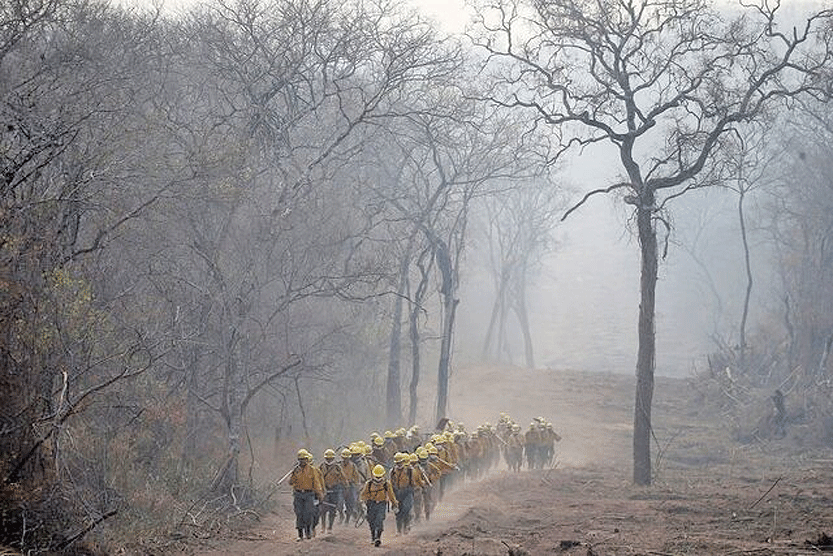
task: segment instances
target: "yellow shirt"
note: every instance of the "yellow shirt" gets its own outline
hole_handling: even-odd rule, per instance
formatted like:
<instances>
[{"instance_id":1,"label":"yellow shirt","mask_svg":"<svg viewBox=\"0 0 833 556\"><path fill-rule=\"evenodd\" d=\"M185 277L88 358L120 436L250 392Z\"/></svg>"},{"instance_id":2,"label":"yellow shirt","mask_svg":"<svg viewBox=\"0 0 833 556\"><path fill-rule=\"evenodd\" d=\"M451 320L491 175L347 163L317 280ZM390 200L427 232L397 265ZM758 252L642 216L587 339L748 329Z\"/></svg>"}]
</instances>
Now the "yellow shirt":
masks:
<instances>
[{"instance_id":1,"label":"yellow shirt","mask_svg":"<svg viewBox=\"0 0 833 556\"><path fill-rule=\"evenodd\" d=\"M323 462L318 466L322 474L325 488L331 488L338 485L346 485L347 481L344 475L340 464L336 462L331 463Z\"/></svg>"},{"instance_id":2,"label":"yellow shirt","mask_svg":"<svg viewBox=\"0 0 833 556\"><path fill-rule=\"evenodd\" d=\"M369 480L365 484L360 494L360 500L365 501L384 502L385 500L389 501L393 506L398 505L398 502L393 491L390 481L386 480L379 481Z\"/></svg>"},{"instance_id":3,"label":"yellow shirt","mask_svg":"<svg viewBox=\"0 0 833 556\"><path fill-rule=\"evenodd\" d=\"M319 472L310 464L303 466L298 465L292 472L289 483L295 491L314 491L319 497L323 497L324 491L324 485Z\"/></svg>"},{"instance_id":4,"label":"yellow shirt","mask_svg":"<svg viewBox=\"0 0 833 556\"><path fill-rule=\"evenodd\" d=\"M342 472L348 484L353 485L361 484L364 480L358 468L354 462L350 460L343 460L341 464Z\"/></svg>"},{"instance_id":5,"label":"yellow shirt","mask_svg":"<svg viewBox=\"0 0 833 556\"><path fill-rule=\"evenodd\" d=\"M424 471L429 482L433 484L437 482L442 474L439 466L427 460L419 463Z\"/></svg>"},{"instance_id":6,"label":"yellow shirt","mask_svg":"<svg viewBox=\"0 0 833 556\"><path fill-rule=\"evenodd\" d=\"M400 467L398 466L391 471L391 482L394 488L399 489L409 487L409 486L414 487L422 486L421 474L418 470L414 470L410 465Z\"/></svg>"}]
</instances>

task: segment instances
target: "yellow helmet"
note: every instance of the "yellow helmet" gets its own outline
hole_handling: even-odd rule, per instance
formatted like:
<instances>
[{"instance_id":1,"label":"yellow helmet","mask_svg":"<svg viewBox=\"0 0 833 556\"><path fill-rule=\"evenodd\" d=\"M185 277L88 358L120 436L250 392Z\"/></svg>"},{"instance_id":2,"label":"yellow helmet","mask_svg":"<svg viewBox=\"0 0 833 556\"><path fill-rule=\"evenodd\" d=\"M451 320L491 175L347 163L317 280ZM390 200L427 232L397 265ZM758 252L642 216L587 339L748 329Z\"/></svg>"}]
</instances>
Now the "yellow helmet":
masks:
<instances>
[{"instance_id":1,"label":"yellow helmet","mask_svg":"<svg viewBox=\"0 0 833 556\"><path fill-rule=\"evenodd\" d=\"M401 463L406 456L408 455L402 452L397 452L394 454L394 458L393 458L395 463Z\"/></svg>"},{"instance_id":2,"label":"yellow helmet","mask_svg":"<svg viewBox=\"0 0 833 556\"><path fill-rule=\"evenodd\" d=\"M426 459L428 456L428 451L425 447L421 447L417 449L416 454L419 459Z\"/></svg>"},{"instance_id":3,"label":"yellow helmet","mask_svg":"<svg viewBox=\"0 0 833 556\"><path fill-rule=\"evenodd\" d=\"M377 446L381 446L384 444L384 440L380 437L378 436L373 439L373 444Z\"/></svg>"},{"instance_id":4,"label":"yellow helmet","mask_svg":"<svg viewBox=\"0 0 833 556\"><path fill-rule=\"evenodd\" d=\"M324 455L325 459L331 459L335 457L335 453L334 450L330 449L326 449L328 450L325 450Z\"/></svg>"},{"instance_id":5,"label":"yellow helmet","mask_svg":"<svg viewBox=\"0 0 833 556\"><path fill-rule=\"evenodd\" d=\"M365 455L369 455L372 453L372 449L369 445L365 445L363 448L363 452Z\"/></svg>"},{"instance_id":6,"label":"yellow helmet","mask_svg":"<svg viewBox=\"0 0 833 556\"><path fill-rule=\"evenodd\" d=\"M417 462L418 460L419 459L417 454L415 453L411 453L409 456L409 460L412 464Z\"/></svg>"},{"instance_id":7,"label":"yellow helmet","mask_svg":"<svg viewBox=\"0 0 833 556\"><path fill-rule=\"evenodd\" d=\"M364 448L356 443L356 445L350 447L350 453L353 455L360 455L364 453Z\"/></svg>"},{"instance_id":8,"label":"yellow helmet","mask_svg":"<svg viewBox=\"0 0 833 556\"><path fill-rule=\"evenodd\" d=\"M312 459L312 455L305 449L304 450L303 448L298 451L297 458L300 459Z\"/></svg>"},{"instance_id":9,"label":"yellow helmet","mask_svg":"<svg viewBox=\"0 0 833 556\"><path fill-rule=\"evenodd\" d=\"M380 478L384 477L385 473L385 468L381 465L378 464L373 468L372 473L375 478Z\"/></svg>"},{"instance_id":10,"label":"yellow helmet","mask_svg":"<svg viewBox=\"0 0 833 556\"><path fill-rule=\"evenodd\" d=\"M388 430L384 432L384 437L385 439L389 439L394 438L394 435L392 431Z\"/></svg>"},{"instance_id":11,"label":"yellow helmet","mask_svg":"<svg viewBox=\"0 0 833 556\"><path fill-rule=\"evenodd\" d=\"M343 448L341 452L341 456L343 459L347 459L351 457L352 452L350 448Z\"/></svg>"},{"instance_id":12,"label":"yellow helmet","mask_svg":"<svg viewBox=\"0 0 833 556\"><path fill-rule=\"evenodd\" d=\"M438 455L439 453L438 449L434 446L433 445L429 448L427 448L428 453L434 455Z\"/></svg>"},{"instance_id":13,"label":"yellow helmet","mask_svg":"<svg viewBox=\"0 0 833 556\"><path fill-rule=\"evenodd\" d=\"M427 442L426 444L425 442L424 448L429 451L430 451L430 449L434 447L433 443L431 442Z\"/></svg>"}]
</instances>

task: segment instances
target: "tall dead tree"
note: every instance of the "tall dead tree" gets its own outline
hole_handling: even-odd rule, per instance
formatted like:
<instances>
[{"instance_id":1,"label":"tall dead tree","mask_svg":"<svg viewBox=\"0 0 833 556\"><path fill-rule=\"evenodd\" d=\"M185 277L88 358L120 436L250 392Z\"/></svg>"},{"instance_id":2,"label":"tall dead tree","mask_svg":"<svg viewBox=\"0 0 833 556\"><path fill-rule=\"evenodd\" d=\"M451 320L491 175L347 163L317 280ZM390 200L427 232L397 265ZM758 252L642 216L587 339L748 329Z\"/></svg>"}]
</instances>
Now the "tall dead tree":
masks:
<instances>
[{"instance_id":1,"label":"tall dead tree","mask_svg":"<svg viewBox=\"0 0 833 556\"><path fill-rule=\"evenodd\" d=\"M494 74L494 89L487 99L501 106L526 111L535 126L550 126L563 145L555 157L572 147L604 143L616 149L620 180L589 190L565 217L594 195L615 193L632 208L641 259L633 449L635 484L651 484L651 410L654 387L656 290L659 262L658 227L670 229L665 213L669 201L695 188L711 185L721 180L713 155L735 137L733 131L750 122L766 118L780 100L802 96L825 97L830 94L830 9L810 14L800 26L784 28L778 23L779 2L741 2L735 11L720 13L706 0L499 0L478 3L479 33L472 38L486 52L486 69Z\"/></svg>"}]
</instances>

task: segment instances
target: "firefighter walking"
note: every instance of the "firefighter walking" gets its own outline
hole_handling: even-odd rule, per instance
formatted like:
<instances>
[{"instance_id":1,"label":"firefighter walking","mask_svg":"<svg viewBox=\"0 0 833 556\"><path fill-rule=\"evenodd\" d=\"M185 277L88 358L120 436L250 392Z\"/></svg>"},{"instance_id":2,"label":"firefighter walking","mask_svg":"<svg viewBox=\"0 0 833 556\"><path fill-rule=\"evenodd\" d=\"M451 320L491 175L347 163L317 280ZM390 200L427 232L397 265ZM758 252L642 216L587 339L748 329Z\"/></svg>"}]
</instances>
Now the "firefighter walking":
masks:
<instances>
[{"instance_id":1,"label":"firefighter walking","mask_svg":"<svg viewBox=\"0 0 833 556\"><path fill-rule=\"evenodd\" d=\"M360 495L361 500L366 503L366 514L371 534L371 542L377 547L381 545L381 540L388 503L397 511L398 503L391 484L386 477L386 471L382 465L378 464L372 469L372 478L365 483Z\"/></svg>"},{"instance_id":2,"label":"firefighter walking","mask_svg":"<svg viewBox=\"0 0 833 556\"><path fill-rule=\"evenodd\" d=\"M348 481L345 475L341 464L335 461L335 453L333 449L329 449L324 452L325 461L320 464L319 469L323 478L326 494L324 499L321 504L321 517L322 531L332 531L332 527L337 511L343 520L342 508L344 501L344 490L348 485Z\"/></svg>"},{"instance_id":3,"label":"firefighter walking","mask_svg":"<svg viewBox=\"0 0 833 556\"><path fill-rule=\"evenodd\" d=\"M324 500L324 487L319 475L312 465L312 455L305 449L300 449L297 455L298 463L291 473L289 483L293 490L293 507L296 517L296 527L298 534L298 541L311 538L316 513L315 500Z\"/></svg>"},{"instance_id":4,"label":"firefighter walking","mask_svg":"<svg viewBox=\"0 0 833 556\"><path fill-rule=\"evenodd\" d=\"M395 496L399 503L399 510L396 514L397 534L406 534L410 531L411 513L414 503L414 490L422 487L421 474L415 471L410 462L410 454L397 451L394 458L395 465L391 472L391 482Z\"/></svg>"}]
</instances>

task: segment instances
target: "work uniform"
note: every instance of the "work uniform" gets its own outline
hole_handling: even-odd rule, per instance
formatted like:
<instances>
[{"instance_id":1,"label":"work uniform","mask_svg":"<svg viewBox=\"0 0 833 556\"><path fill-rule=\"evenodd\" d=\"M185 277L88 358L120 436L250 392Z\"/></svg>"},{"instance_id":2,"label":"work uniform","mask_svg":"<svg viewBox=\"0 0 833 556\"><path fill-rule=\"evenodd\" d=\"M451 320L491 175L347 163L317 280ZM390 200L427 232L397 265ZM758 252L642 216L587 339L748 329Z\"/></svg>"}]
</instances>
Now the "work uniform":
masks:
<instances>
[{"instance_id":1,"label":"work uniform","mask_svg":"<svg viewBox=\"0 0 833 556\"><path fill-rule=\"evenodd\" d=\"M412 513L412 521L419 522L425 514L426 494L426 490L430 483L427 473L423 465L421 465L418 456L410 457L410 465L419 478L420 486L414 488L414 501Z\"/></svg>"},{"instance_id":2,"label":"work uniform","mask_svg":"<svg viewBox=\"0 0 833 556\"><path fill-rule=\"evenodd\" d=\"M542 458L539 452L541 441L539 432L537 428L534 424L531 424L524 436L525 443L524 448L529 470L539 468L539 460Z\"/></svg>"},{"instance_id":3,"label":"work uniform","mask_svg":"<svg viewBox=\"0 0 833 556\"><path fill-rule=\"evenodd\" d=\"M524 440L522 436L518 430L513 430L506 440L505 454L506 462L511 471L520 471L523 462Z\"/></svg>"},{"instance_id":4,"label":"work uniform","mask_svg":"<svg viewBox=\"0 0 833 556\"><path fill-rule=\"evenodd\" d=\"M344 501L344 491L347 484L347 480L343 473L342 466L337 462L330 460L322 463L319 468L322 474L326 493L325 499L322 503L321 514L325 517L323 525L331 532L336 513L341 513L341 509ZM329 523L327 523L327 516L329 516Z\"/></svg>"},{"instance_id":5,"label":"work uniform","mask_svg":"<svg viewBox=\"0 0 833 556\"><path fill-rule=\"evenodd\" d=\"M409 463L402 464L397 464L391 472L391 483L396 497L399 502L399 510L396 514L397 532L406 534L410 531L411 513L414 503L414 490L422 487L421 473L413 469Z\"/></svg>"},{"instance_id":6,"label":"work uniform","mask_svg":"<svg viewBox=\"0 0 833 556\"><path fill-rule=\"evenodd\" d=\"M320 520L322 512L323 504L326 494L326 490L324 486L324 482L323 475L318 467L313 467L313 472L317 475L320 486L321 484L321 489L324 494L316 499L314 502L314 506L312 530L312 536L315 537L316 533L316 529Z\"/></svg>"},{"instance_id":7,"label":"work uniform","mask_svg":"<svg viewBox=\"0 0 833 556\"><path fill-rule=\"evenodd\" d=\"M441 441L434 445L438 452L437 456L442 473L440 480L438 498L441 501L445 493L450 487L453 480L453 472L457 470L456 463L451 461L451 455L447 449L445 441Z\"/></svg>"},{"instance_id":8,"label":"work uniform","mask_svg":"<svg viewBox=\"0 0 833 556\"><path fill-rule=\"evenodd\" d=\"M548 423L541 432L541 434L544 444L544 458L547 465L552 465L554 454L554 443L561 440L561 436L554 431L552 425Z\"/></svg>"},{"instance_id":9,"label":"work uniform","mask_svg":"<svg viewBox=\"0 0 833 556\"><path fill-rule=\"evenodd\" d=\"M358 489L364 482L364 478L360 473L355 463L349 458L343 458L341 464L342 472L346 480L346 485L344 491L344 505L345 509L344 520L347 524L355 517L357 517L357 503Z\"/></svg>"},{"instance_id":10,"label":"work uniform","mask_svg":"<svg viewBox=\"0 0 833 556\"><path fill-rule=\"evenodd\" d=\"M292 472L288 483L293 487L293 506L296 517L296 527L298 531L299 540L306 536L307 539L311 538L315 515L315 503L316 499L320 500L324 498L324 486L316 469L308 462L303 464L299 464Z\"/></svg>"},{"instance_id":11,"label":"work uniform","mask_svg":"<svg viewBox=\"0 0 833 556\"><path fill-rule=\"evenodd\" d=\"M428 521L436 503L435 486L439 484L440 478L442 473L438 466L427 458L420 458L419 465L424 474L424 480L422 488L422 507L426 521Z\"/></svg>"},{"instance_id":12,"label":"work uniform","mask_svg":"<svg viewBox=\"0 0 833 556\"><path fill-rule=\"evenodd\" d=\"M398 503L391 484L386 478L379 479L371 479L366 482L360 494L360 499L366 503L367 518L372 538L372 542L378 547L381 543L381 536L388 503L397 508Z\"/></svg>"},{"instance_id":13,"label":"work uniform","mask_svg":"<svg viewBox=\"0 0 833 556\"><path fill-rule=\"evenodd\" d=\"M387 450L386 446L377 444L373 447L370 459L370 468L377 464L382 465L387 470L389 470L391 466L390 463L390 457Z\"/></svg>"}]
</instances>

